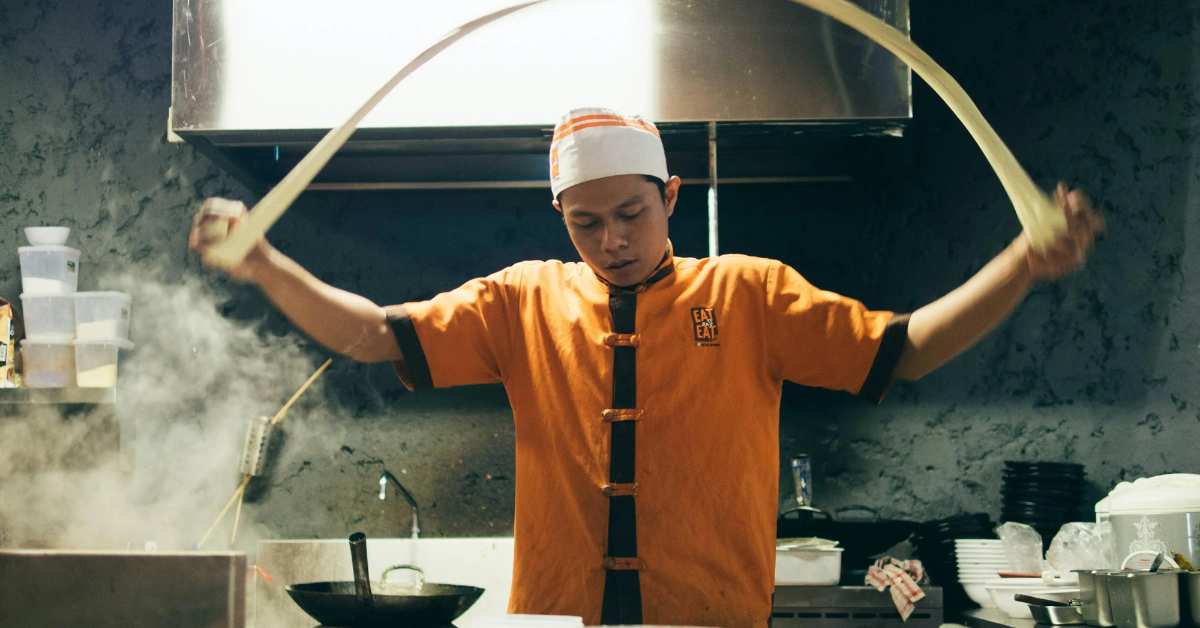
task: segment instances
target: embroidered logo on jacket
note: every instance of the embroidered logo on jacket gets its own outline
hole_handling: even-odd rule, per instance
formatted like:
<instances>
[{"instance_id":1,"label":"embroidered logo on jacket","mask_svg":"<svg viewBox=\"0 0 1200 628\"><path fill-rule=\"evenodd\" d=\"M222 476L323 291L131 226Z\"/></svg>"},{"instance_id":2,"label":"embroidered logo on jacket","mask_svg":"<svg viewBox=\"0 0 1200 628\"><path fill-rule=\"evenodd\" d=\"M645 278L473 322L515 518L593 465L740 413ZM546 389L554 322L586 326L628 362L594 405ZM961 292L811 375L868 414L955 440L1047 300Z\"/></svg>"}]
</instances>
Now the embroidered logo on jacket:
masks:
<instances>
[{"instance_id":1,"label":"embroidered logo on jacket","mask_svg":"<svg viewBox=\"0 0 1200 628\"><path fill-rule=\"evenodd\" d=\"M717 322L715 316L715 312L713 307L699 307L697 308L691 308L691 319L693 327L695 341L697 346L719 346L718 339L719 339Z\"/></svg>"}]
</instances>

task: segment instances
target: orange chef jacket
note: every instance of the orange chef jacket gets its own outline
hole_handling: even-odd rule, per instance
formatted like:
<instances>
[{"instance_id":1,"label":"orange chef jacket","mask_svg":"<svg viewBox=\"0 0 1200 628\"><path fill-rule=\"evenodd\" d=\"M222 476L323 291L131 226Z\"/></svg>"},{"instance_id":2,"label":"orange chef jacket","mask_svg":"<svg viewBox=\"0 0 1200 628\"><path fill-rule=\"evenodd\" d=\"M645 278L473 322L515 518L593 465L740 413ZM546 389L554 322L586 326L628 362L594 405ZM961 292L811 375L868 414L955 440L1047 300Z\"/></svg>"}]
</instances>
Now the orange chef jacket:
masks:
<instances>
[{"instance_id":1,"label":"orange chef jacket","mask_svg":"<svg viewBox=\"0 0 1200 628\"><path fill-rule=\"evenodd\" d=\"M387 307L388 316L404 358L396 368L409 389L503 382L512 407L516 431L515 560L509 612L583 616L585 624L612 623L685 624L696 626L761 627L768 623L774 586L775 535L779 475L778 424L782 381L849 391L877 402L885 393L906 338L907 317L867 310L860 302L812 287L798 272L778 261L738 255L699 259L673 257L670 250L649 280L633 288L610 287L584 263L523 262L425 301Z\"/></svg>"}]
</instances>

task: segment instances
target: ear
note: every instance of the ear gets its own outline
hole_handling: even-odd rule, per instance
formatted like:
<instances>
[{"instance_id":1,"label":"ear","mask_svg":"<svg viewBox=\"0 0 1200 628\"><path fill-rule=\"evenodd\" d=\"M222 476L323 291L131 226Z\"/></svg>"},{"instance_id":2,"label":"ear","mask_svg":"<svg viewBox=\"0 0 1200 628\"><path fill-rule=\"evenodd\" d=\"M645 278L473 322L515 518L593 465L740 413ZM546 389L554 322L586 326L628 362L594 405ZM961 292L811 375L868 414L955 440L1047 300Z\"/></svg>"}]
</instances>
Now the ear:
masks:
<instances>
[{"instance_id":1,"label":"ear","mask_svg":"<svg viewBox=\"0 0 1200 628\"><path fill-rule=\"evenodd\" d=\"M552 203L553 207L561 214L563 210L558 200L553 200Z\"/></svg>"},{"instance_id":2,"label":"ear","mask_svg":"<svg viewBox=\"0 0 1200 628\"><path fill-rule=\"evenodd\" d=\"M671 176L667 181L664 188L666 213L669 218L672 215L678 198L678 194L681 184L681 179L677 176Z\"/></svg>"}]
</instances>

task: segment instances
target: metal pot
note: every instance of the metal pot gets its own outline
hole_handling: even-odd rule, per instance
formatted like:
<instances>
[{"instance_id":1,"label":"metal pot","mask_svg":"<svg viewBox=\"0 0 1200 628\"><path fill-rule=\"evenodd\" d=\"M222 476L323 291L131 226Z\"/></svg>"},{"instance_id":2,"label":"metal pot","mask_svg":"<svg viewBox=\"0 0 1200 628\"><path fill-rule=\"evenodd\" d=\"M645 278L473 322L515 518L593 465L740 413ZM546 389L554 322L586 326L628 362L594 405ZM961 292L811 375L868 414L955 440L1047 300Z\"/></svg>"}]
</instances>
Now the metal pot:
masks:
<instances>
[{"instance_id":1,"label":"metal pot","mask_svg":"<svg viewBox=\"0 0 1200 628\"><path fill-rule=\"evenodd\" d=\"M1180 605L1179 572L1173 571L1148 572L1144 571L1129 571L1113 574L1109 581L1109 594L1114 622L1118 628L1176 628L1180 623Z\"/></svg>"},{"instance_id":2,"label":"metal pot","mask_svg":"<svg viewBox=\"0 0 1200 628\"><path fill-rule=\"evenodd\" d=\"M1200 572L1181 572L1179 576L1181 611L1181 626L1190 626L1200 628Z\"/></svg>"}]
</instances>

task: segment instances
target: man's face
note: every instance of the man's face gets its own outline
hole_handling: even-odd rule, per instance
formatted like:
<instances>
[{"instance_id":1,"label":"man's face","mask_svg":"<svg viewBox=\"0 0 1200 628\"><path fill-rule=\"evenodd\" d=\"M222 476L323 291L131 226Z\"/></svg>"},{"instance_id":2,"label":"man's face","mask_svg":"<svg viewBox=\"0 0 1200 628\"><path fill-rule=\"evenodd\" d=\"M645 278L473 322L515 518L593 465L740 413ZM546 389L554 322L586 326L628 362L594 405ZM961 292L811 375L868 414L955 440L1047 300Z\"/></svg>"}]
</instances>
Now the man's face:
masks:
<instances>
[{"instance_id":1,"label":"man's face","mask_svg":"<svg viewBox=\"0 0 1200 628\"><path fill-rule=\"evenodd\" d=\"M640 175L619 175L586 182L564 190L554 204L563 214L569 235L584 261L601 277L616 286L630 286L641 282L651 274L664 255L668 239L668 218L673 212L680 183L679 177L671 177L666 184L665 202L657 186Z\"/></svg>"}]
</instances>

